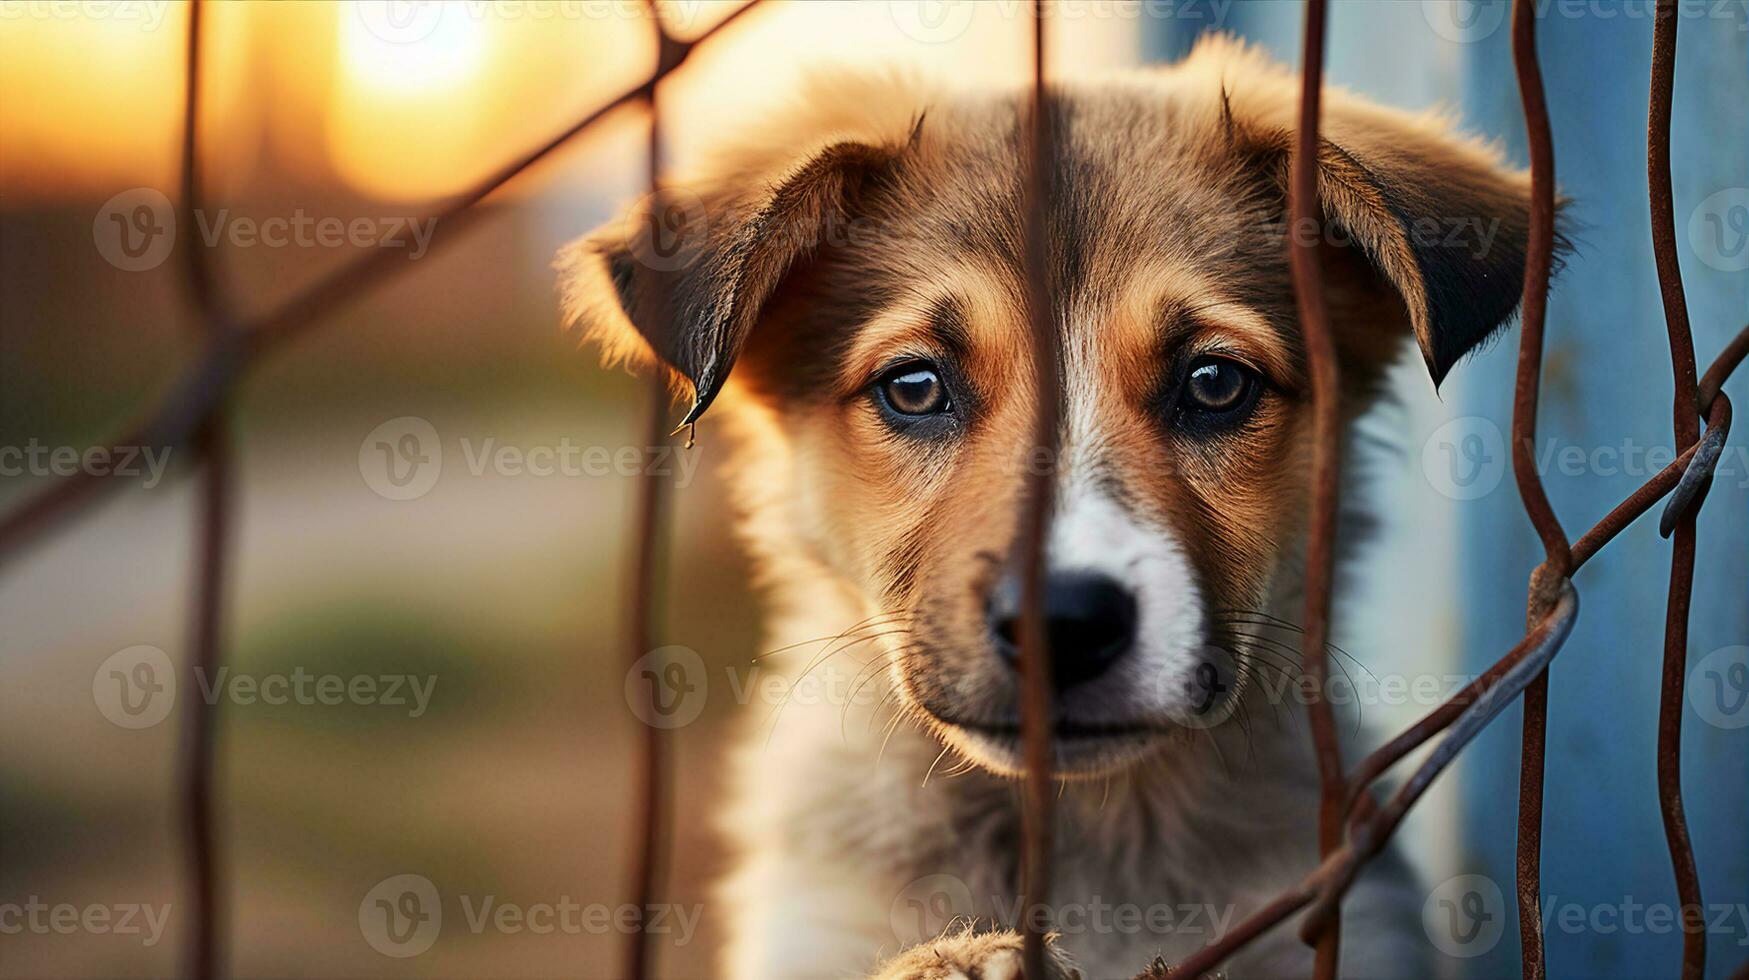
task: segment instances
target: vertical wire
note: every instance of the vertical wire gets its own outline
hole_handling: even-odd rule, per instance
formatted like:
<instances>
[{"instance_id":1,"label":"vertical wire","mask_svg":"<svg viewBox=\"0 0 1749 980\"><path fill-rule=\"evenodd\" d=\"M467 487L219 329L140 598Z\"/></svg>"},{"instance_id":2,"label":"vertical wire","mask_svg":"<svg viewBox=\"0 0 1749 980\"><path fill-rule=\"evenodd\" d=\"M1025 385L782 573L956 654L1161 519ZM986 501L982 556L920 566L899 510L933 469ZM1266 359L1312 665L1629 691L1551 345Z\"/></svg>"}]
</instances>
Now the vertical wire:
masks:
<instances>
[{"instance_id":1,"label":"vertical wire","mask_svg":"<svg viewBox=\"0 0 1749 980\"><path fill-rule=\"evenodd\" d=\"M193 695L199 685L190 685L184 708L180 776L192 926L185 955L188 976L205 980L218 975L220 936L225 915L219 886L217 822L213 792L219 703ZM197 569L188 632L192 642L192 668L200 676L213 677L222 659L221 621L226 581L231 498L232 464L226 402L221 397L199 425L193 447L196 463L204 466L198 492ZM202 336L223 338L235 331L223 315L208 255L192 233L200 201L199 128L202 26L205 4L197 0L189 8L186 56L180 202L184 269L197 310Z\"/></svg>"},{"instance_id":2,"label":"vertical wire","mask_svg":"<svg viewBox=\"0 0 1749 980\"><path fill-rule=\"evenodd\" d=\"M1551 607L1572 566L1570 545L1544 489L1534 455L1547 298L1553 258L1555 169L1551 128L1536 47L1536 11L1534 2L1515 0L1512 40L1515 64L1526 123L1532 181L1521 321L1521 337L1514 396L1512 462L1522 503L1544 546L1545 561L1533 572L1527 606L1527 625L1542 620ZM1548 678L1545 670L1525 689L1521 750L1516 851L1516 894L1521 937L1522 972L1526 978L1542 978L1546 972L1540 897L1540 859L1543 810Z\"/></svg>"},{"instance_id":3,"label":"vertical wire","mask_svg":"<svg viewBox=\"0 0 1749 980\"><path fill-rule=\"evenodd\" d=\"M625 936L626 976L632 980L645 980L652 975L655 953L653 936L646 924L661 883L661 851L670 799L667 746L663 730L644 717L633 762L634 778L633 824L635 837L631 853L631 892L638 911L638 928ZM663 494L655 468L646 465L638 476L634 504L634 531L629 566L632 591L623 659L628 671L654 649L659 617L657 598ZM657 39L658 69L642 96L648 108L647 178L652 229L656 232L665 214L660 177L663 150L658 89L662 69L684 56L685 48L668 34L654 0L646 0L645 7ZM643 445L646 453L666 440L669 398L660 364L653 367L649 380ZM653 329L662 334L669 329L665 319L670 311L665 294L650 306L657 312ZM662 289L662 276L651 276L652 289Z\"/></svg>"},{"instance_id":4,"label":"vertical wire","mask_svg":"<svg viewBox=\"0 0 1749 980\"><path fill-rule=\"evenodd\" d=\"M218 884L217 817L213 791L219 702L197 696L197 685L191 685L184 713L183 809L185 814L192 898L191 921L194 925L187 952L188 976L208 980L219 973L221 925L226 919ZM232 465L227 421L221 413L203 425L196 440L203 466L199 493L200 519L198 568L190 631L194 639L194 664L204 677L215 677L222 658L221 625L230 524Z\"/></svg>"},{"instance_id":5,"label":"vertical wire","mask_svg":"<svg viewBox=\"0 0 1749 980\"><path fill-rule=\"evenodd\" d=\"M1310 0L1306 7L1303 39L1300 108L1291 171L1290 216L1294 232L1289 256L1311 383L1314 440L1301 656L1310 694L1307 705L1320 783L1318 838L1320 858L1326 858L1342 844L1346 793L1333 707L1324 696L1328 667L1328 645L1337 511L1340 492L1340 371L1329 321L1318 254L1322 215L1318 194L1319 126L1327 0ZM1336 976L1340 947L1340 918L1334 914L1319 934L1315 944L1315 976L1327 979Z\"/></svg>"},{"instance_id":6,"label":"vertical wire","mask_svg":"<svg viewBox=\"0 0 1749 980\"><path fill-rule=\"evenodd\" d=\"M1045 78L1046 19L1042 0L1033 0L1033 85L1029 114L1026 226L1026 250L1035 401L1033 466L1029 467L1017 558L1022 579L1021 642L1021 724L1026 772L1023 804L1021 925L1025 976L1046 977L1044 939L1033 911L1049 900L1052 839L1052 747L1053 707L1050 687L1051 655L1043 607L1046 533L1052 504L1059 421L1059 376L1057 336L1049 276L1048 229L1049 196L1053 180L1049 106Z\"/></svg>"},{"instance_id":7,"label":"vertical wire","mask_svg":"<svg viewBox=\"0 0 1749 980\"><path fill-rule=\"evenodd\" d=\"M1697 507L1690 507L1675 527L1667 603L1657 735L1657 783L1661 815L1680 902L1683 937L1682 978L1696 980L1703 976L1706 952L1704 926L1691 918L1702 914L1702 896L1683 805L1681 785L1681 735L1690 608L1695 565ZM1648 188L1653 249L1668 332L1674 382L1673 426L1676 446L1689 446L1699 441L1697 368L1679 263L1673 211L1670 141L1678 19L1675 0L1659 0L1656 10L1648 114Z\"/></svg>"}]
</instances>

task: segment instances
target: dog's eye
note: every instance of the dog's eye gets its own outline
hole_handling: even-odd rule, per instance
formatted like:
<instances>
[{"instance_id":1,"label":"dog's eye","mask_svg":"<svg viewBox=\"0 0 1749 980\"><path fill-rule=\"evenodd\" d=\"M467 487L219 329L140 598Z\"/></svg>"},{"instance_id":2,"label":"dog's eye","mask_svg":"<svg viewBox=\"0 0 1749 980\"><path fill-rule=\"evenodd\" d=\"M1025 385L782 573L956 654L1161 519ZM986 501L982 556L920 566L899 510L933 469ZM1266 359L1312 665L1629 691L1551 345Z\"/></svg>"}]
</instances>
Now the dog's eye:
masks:
<instances>
[{"instance_id":1,"label":"dog's eye","mask_svg":"<svg viewBox=\"0 0 1749 980\"><path fill-rule=\"evenodd\" d=\"M1256 401L1262 381L1254 370L1236 361L1224 357L1202 356L1192 362L1184 380L1179 401L1179 408L1185 422L1195 429L1206 431L1242 421Z\"/></svg>"},{"instance_id":2,"label":"dog's eye","mask_svg":"<svg viewBox=\"0 0 1749 980\"><path fill-rule=\"evenodd\" d=\"M912 362L895 368L883 375L877 386L880 398L888 409L902 416L925 416L941 414L950 410L951 405L946 386L939 372L934 365L926 362Z\"/></svg>"}]
</instances>

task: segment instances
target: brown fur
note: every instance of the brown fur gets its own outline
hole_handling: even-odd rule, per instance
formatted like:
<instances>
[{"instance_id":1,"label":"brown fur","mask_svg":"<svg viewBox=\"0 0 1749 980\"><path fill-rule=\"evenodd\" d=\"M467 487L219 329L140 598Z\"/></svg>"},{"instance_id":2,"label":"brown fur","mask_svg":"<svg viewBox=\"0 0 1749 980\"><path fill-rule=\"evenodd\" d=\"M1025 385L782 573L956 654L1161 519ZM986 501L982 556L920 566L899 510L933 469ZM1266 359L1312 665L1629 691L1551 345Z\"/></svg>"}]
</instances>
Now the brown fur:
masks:
<instances>
[{"instance_id":1,"label":"brown fur","mask_svg":"<svg viewBox=\"0 0 1749 980\"><path fill-rule=\"evenodd\" d=\"M846 619L884 614L906 635L881 647L905 708L934 735L994 772L1018 772L1011 743L958 722L1014 723L1014 678L990 654L983 604L1011 548L1030 453L1031 373L1023 250L1025 100L1012 96L938 98L916 82L890 77L825 81L774 125L663 192L669 226L654 231L647 202L561 257L568 314L612 355L645 364L655 355L692 399L691 420L721 398L740 433L741 495L750 538L791 617L813 589L828 588ZM1310 453L1306 370L1287 262L1290 235L1319 235L1349 418L1370 405L1388 365L1413 340L1436 381L1512 314L1522 273L1527 183L1486 148L1450 135L1447 120L1383 109L1334 90L1325 99L1320 185L1327 221L1318 229L1286 229L1286 178L1298 79L1231 41L1211 39L1179 65L1051 91L1050 286L1064 363L1064 437L1049 465L1060 478L1162 536L1164 562L1181 553L1187 565L1182 629L1208 634L1220 609L1265 609L1296 581ZM1246 423L1214 438L1192 438L1166 422L1173 371L1197 353L1217 353L1254 368L1268 384ZM958 395L952 433L924 440L895 433L874 408L868 390L884 366L919 356L949 367ZM1171 741L1143 732L1061 760L1064 772L1094 775L1145 765ZM1066 703L1065 712L1159 713L1163 705L1118 691ZM655 248L663 231L678 234L679 252Z\"/></svg>"}]
</instances>

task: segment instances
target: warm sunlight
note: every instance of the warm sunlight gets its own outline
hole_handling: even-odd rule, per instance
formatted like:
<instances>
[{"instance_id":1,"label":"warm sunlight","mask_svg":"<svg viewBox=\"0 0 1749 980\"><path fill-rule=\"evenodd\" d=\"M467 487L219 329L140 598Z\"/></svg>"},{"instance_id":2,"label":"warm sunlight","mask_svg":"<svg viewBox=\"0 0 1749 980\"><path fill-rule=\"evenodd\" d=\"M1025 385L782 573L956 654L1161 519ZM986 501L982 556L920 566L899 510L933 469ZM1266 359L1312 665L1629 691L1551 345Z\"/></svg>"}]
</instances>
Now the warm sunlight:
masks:
<instances>
[{"instance_id":1,"label":"warm sunlight","mask_svg":"<svg viewBox=\"0 0 1749 980\"><path fill-rule=\"evenodd\" d=\"M216 193L256 178L301 177L384 200L418 202L452 194L634 80L652 60L654 47L641 5L296 0L273 4L216 4L211 11L203 89L203 152ZM0 168L8 193L52 196L76 189L174 185L181 112L181 72L186 14L178 5L149 3L62 7L0 0L0 86L34 95L0 102L6 145ZM1024 5L839 4L778 2L752 13L735 28L736 44L701 47L687 72L666 89L671 148L682 159L749 113L780 100L816 65L874 68L904 64L959 85L1017 83L1027 70ZM1058 75L1076 75L1133 62L1137 54L1133 19L1122 5L1066 6L1051 54ZM681 36L697 35L739 5L716 2L659 4L666 22ZM72 128L61 124L71 117L91 124Z\"/></svg>"}]
</instances>

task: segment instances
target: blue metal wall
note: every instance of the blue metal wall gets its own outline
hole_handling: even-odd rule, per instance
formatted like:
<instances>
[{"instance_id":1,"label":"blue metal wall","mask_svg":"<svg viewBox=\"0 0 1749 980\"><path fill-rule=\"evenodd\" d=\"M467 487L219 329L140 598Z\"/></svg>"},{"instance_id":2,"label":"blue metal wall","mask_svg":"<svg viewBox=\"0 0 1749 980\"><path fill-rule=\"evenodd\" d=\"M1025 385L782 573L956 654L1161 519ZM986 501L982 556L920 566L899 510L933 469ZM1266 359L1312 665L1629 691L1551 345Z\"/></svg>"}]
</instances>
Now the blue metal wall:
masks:
<instances>
[{"instance_id":1,"label":"blue metal wall","mask_svg":"<svg viewBox=\"0 0 1749 980\"><path fill-rule=\"evenodd\" d=\"M1575 537L1670 458L1672 380L1650 241L1645 142L1652 23L1645 0L1544 0L1538 38L1554 128L1559 187L1574 200L1565 217L1577 249L1551 295L1539 452L1566 452L1543 476L1569 534ZM1654 744L1669 547L1644 518L1577 575L1581 621L1552 670L1543 880L1545 910L1584 909L1588 925L1547 930L1551 977L1674 977L1681 936L1628 928L1617 910L1676 901L1655 795ZM1697 351L1703 366L1749 318L1749 16L1742 2L1689 4L1679 34L1673 150L1677 231ZM1526 162L1505 0L1382 3L1335 0L1330 35L1329 76L1376 98L1409 107L1427 104L1429 91L1460 112L1467 129L1503 140L1515 162ZM1491 493L1449 505L1458 540L1452 611L1463 668L1479 672L1522 635L1526 579L1540 552L1508 473ZM1706 902L1730 906L1749 902L1749 727L1749 707L1730 715L1697 711L1692 701L1684 718L1684 790ZM1696 667L1714 653L1749 641L1749 430L1739 423L1702 518L1689 663L1696 698L1719 695ZM1512 895L1520 719L1516 706L1473 746L1458 771L1462 840L1434 842L1461 855L1459 868L1489 877ZM1177 57L1200 31L1216 27L1262 42L1288 63L1297 63L1301 3L1241 0L1215 16L1150 21L1146 52L1154 59ZM1457 371L1442 393L1450 417L1474 416L1508 432L1516 331ZM1483 954L1450 964L1466 976L1517 976L1517 920L1508 910L1503 938ZM1749 958L1749 924L1737 910L1709 944L1709 976L1722 976ZM1749 411L1749 380L1741 375L1727 387L1742 415Z\"/></svg>"},{"instance_id":2,"label":"blue metal wall","mask_svg":"<svg viewBox=\"0 0 1749 980\"><path fill-rule=\"evenodd\" d=\"M1545 16L1539 29L1561 189L1574 199L1568 217L1577 249L1551 296L1542 433L1595 454L1582 473L1546 472L1550 496L1572 535L1581 532L1650 474L1646 467L1610 474L1606 447L1672 447L1669 415L1672 387L1666 335L1650 244L1645 138L1652 25L1643 8L1619 5L1620 16ZM1581 621L1552 670L1544 866L1545 906L1570 903L1587 908L1676 902L1655 794L1654 744L1669 547L1643 519L1578 575ZM1730 241L1698 251L1688 232L1695 213L1709 197L1721 219L1736 198L1713 195L1749 185L1749 39L1741 7L1708 6L1729 16L1685 18L1679 31L1673 148L1676 219L1692 323L1702 366L1749 318L1749 273L1736 270ZM1749 731L1711 724L1691 708L1684 716L1684 785L1688 816L1707 902L1749 902ZM1465 514L1466 652L1477 670L1517 637L1523 620L1523 577L1536 559L1536 545L1513 492L1503 491L1472 503ZM1728 474L1720 475L1702 518L1689 664L1725 647L1749 643L1749 510L1739 428ZM1469 845L1480 870L1505 882L1511 878L1514 821L1498 802L1516 797L1518 720L1515 715L1479 743L1465 771ZM1674 976L1680 935L1547 931L1552 976ZM1505 27L1470 49L1463 112L1477 126L1503 135L1522 161L1522 126ZM1507 425L1513 349L1504 345L1472 365L1463 399L1469 410ZM1746 925L1734 917L1731 931L1711 937L1709 975L1722 976L1749 957ZM1516 924L1483 964L1491 974L1513 972ZM1726 389L1740 405L1749 392L1741 375Z\"/></svg>"}]
</instances>

